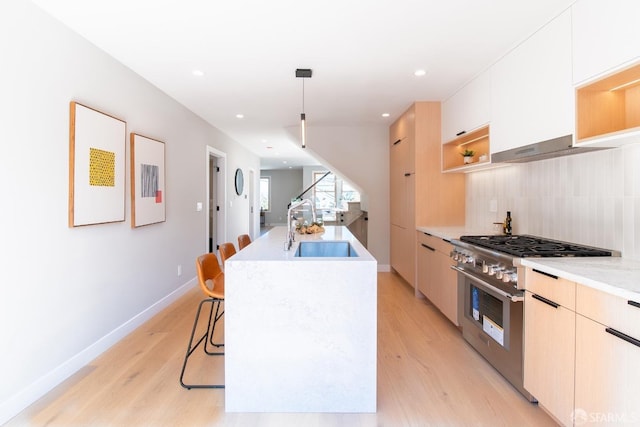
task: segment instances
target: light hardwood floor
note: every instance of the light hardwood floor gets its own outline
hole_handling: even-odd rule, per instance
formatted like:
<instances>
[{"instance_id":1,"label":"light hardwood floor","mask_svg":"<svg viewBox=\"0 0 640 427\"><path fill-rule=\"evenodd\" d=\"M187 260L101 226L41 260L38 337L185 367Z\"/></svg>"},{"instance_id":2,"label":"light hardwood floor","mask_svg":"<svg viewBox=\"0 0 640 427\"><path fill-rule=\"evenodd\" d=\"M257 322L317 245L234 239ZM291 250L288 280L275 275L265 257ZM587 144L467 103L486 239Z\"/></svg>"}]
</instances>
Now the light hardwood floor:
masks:
<instances>
[{"instance_id":1,"label":"light hardwood floor","mask_svg":"<svg viewBox=\"0 0 640 427\"><path fill-rule=\"evenodd\" d=\"M178 378L196 308L202 296L195 288L5 425L8 426L278 426L552 426L556 424L536 405L528 402L469 346L465 343L457 329L426 300L416 299L409 285L393 273L378 273L378 406L376 414L302 414L224 413L224 390L186 390L179 385ZM196 381L223 380L223 357L198 357L194 355L188 368L189 379Z\"/></svg>"}]
</instances>

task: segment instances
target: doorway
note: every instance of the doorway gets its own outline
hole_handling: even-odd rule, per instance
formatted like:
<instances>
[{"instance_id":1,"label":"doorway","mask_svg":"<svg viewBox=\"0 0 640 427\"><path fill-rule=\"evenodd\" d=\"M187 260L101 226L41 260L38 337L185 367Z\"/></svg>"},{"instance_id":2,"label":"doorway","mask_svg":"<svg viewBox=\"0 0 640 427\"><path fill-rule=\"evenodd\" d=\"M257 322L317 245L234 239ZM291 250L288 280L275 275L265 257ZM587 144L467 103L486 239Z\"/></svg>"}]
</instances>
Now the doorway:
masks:
<instances>
[{"instance_id":1,"label":"doorway","mask_svg":"<svg viewBox=\"0 0 640 427\"><path fill-rule=\"evenodd\" d=\"M249 201L249 234L253 240L256 238L256 230L255 199L255 172L253 169L249 169L249 195L248 193Z\"/></svg>"},{"instance_id":2,"label":"doorway","mask_svg":"<svg viewBox=\"0 0 640 427\"><path fill-rule=\"evenodd\" d=\"M207 189L207 201L206 212L208 212L206 226L206 246L208 252L216 252L221 241L226 241L226 211L225 207L226 201L226 154L207 145L206 153Z\"/></svg>"}]
</instances>

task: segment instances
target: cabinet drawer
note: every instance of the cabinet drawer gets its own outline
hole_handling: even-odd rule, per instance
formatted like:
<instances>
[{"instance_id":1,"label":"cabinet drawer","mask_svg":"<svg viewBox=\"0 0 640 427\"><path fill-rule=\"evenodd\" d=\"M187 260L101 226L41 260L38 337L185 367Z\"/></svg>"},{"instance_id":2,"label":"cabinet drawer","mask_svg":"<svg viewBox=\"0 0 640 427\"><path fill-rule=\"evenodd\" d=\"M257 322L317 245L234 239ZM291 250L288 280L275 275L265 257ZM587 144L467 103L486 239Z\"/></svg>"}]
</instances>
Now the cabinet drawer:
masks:
<instances>
[{"instance_id":1,"label":"cabinet drawer","mask_svg":"<svg viewBox=\"0 0 640 427\"><path fill-rule=\"evenodd\" d=\"M544 298L571 310L575 310L576 292L576 284L565 279L556 277L527 267L525 275L525 288L533 294L536 294Z\"/></svg>"},{"instance_id":2,"label":"cabinet drawer","mask_svg":"<svg viewBox=\"0 0 640 427\"><path fill-rule=\"evenodd\" d=\"M418 232L418 245L425 245L432 249L445 255L449 257L451 250L452 252L453 247L450 243L446 241L441 238L427 234L423 232Z\"/></svg>"},{"instance_id":3,"label":"cabinet drawer","mask_svg":"<svg viewBox=\"0 0 640 427\"><path fill-rule=\"evenodd\" d=\"M584 285L578 285L576 296L576 312L586 317L631 336L636 339L640 340L640 298L634 301L625 299Z\"/></svg>"}]
</instances>

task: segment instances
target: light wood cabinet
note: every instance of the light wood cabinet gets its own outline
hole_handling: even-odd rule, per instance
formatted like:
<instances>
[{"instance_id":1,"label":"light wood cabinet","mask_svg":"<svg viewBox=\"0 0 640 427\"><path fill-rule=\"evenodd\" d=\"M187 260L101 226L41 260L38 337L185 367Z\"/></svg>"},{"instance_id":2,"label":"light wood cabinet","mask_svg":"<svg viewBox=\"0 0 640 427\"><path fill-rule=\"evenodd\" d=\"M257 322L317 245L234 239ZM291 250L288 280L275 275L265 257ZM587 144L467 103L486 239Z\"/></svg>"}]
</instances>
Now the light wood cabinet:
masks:
<instances>
[{"instance_id":1,"label":"light wood cabinet","mask_svg":"<svg viewBox=\"0 0 640 427\"><path fill-rule=\"evenodd\" d=\"M417 251L418 255L417 286L419 291L425 296L454 324L458 326L458 300L457 273L450 267L455 264L449 256L454 246L440 238L418 231Z\"/></svg>"},{"instance_id":2,"label":"light wood cabinet","mask_svg":"<svg viewBox=\"0 0 640 427\"><path fill-rule=\"evenodd\" d=\"M578 285L576 307L578 313L576 327L576 383L575 405L582 415L587 416L593 425L632 424L640 424L640 414L637 404L640 393L640 307L639 301L630 301L589 287Z\"/></svg>"},{"instance_id":3,"label":"light wood cabinet","mask_svg":"<svg viewBox=\"0 0 640 427\"><path fill-rule=\"evenodd\" d=\"M571 15L568 9L545 26L491 67L491 152L494 153L574 133L575 121L575 97L572 76L572 64Z\"/></svg>"},{"instance_id":4,"label":"light wood cabinet","mask_svg":"<svg viewBox=\"0 0 640 427\"><path fill-rule=\"evenodd\" d=\"M601 425L640 424L640 413L636 407L640 388L640 301L628 300L600 290L534 271L528 268L526 272L524 358L524 386L555 419L564 425Z\"/></svg>"},{"instance_id":5,"label":"light wood cabinet","mask_svg":"<svg viewBox=\"0 0 640 427\"><path fill-rule=\"evenodd\" d=\"M640 59L640 37L638 37L637 22L640 15L640 3L636 0L619 0L613 1L591 0L579 0L572 7L573 63L573 81L578 84L610 72Z\"/></svg>"},{"instance_id":6,"label":"light wood cabinet","mask_svg":"<svg viewBox=\"0 0 640 427\"><path fill-rule=\"evenodd\" d=\"M391 224L390 245L391 265L394 270L413 286L415 281L415 253L412 249L413 227L415 220L414 206L415 168L415 112L410 110L398 119L390 128L390 220Z\"/></svg>"},{"instance_id":7,"label":"light wood cabinet","mask_svg":"<svg viewBox=\"0 0 640 427\"><path fill-rule=\"evenodd\" d=\"M465 197L464 177L443 175L440 168L441 130L441 107L439 102L416 102L390 126L389 136L390 158L390 216L391 236L390 249L391 267L415 288L416 284L416 226L421 225L464 225Z\"/></svg>"},{"instance_id":8,"label":"light wood cabinet","mask_svg":"<svg viewBox=\"0 0 640 427\"><path fill-rule=\"evenodd\" d=\"M450 141L465 133L468 133L487 124L490 120L491 102L490 93L491 89L490 74L486 71L474 79L445 101L442 104L442 141Z\"/></svg>"},{"instance_id":9,"label":"light wood cabinet","mask_svg":"<svg viewBox=\"0 0 640 427\"><path fill-rule=\"evenodd\" d=\"M638 425L640 421L640 412L638 408L638 398L640 391L640 347L639 336L629 338L637 340L635 344L617 336L607 326L578 314L576 326L576 361L575 368L576 382L575 405L577 414L590 425Z\"/></svg>"},{"instance_id":10,"label":"light wood cabinet","mask_svg":"<svg viewBox=\"0 0 640 427\"><path fill-rule=\"evenodd\" d=\"M524 345L524 386L552 416L565 425L572 425L572 415L574 407L575 324L575 283L562 279L550 277L532 270L527 270L526 282L524 322L525 326Z\"/></svg>"}]
</instances>

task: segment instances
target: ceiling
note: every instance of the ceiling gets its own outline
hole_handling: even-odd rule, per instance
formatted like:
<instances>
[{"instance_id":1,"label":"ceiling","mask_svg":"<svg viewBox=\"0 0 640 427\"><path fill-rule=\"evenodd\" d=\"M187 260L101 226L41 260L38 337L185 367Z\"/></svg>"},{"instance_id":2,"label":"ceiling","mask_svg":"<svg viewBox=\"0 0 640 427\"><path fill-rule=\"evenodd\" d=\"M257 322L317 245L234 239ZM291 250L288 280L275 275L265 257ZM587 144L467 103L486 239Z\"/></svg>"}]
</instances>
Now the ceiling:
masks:
<instances>
[{"instance_id":1,"label":"ceiling","mask_svg":"<svg viewBox=\"0 0 640 427\"><path fill-rule=\"evenodd\" d=\"M98 1L74 0L32 0L39 6L213 125L258 155L263 169L278 169L318 163L300 147L299 126L304 82L304 108L308 126L389 125L415 100L444 100L576 0L330 0L313 2L298 0L120 0ZM313 77L305 80L294 76L297 68L313 69ZM418 78L413 72L420 68L427 74Z\"/></svg>"}]
</instances>

